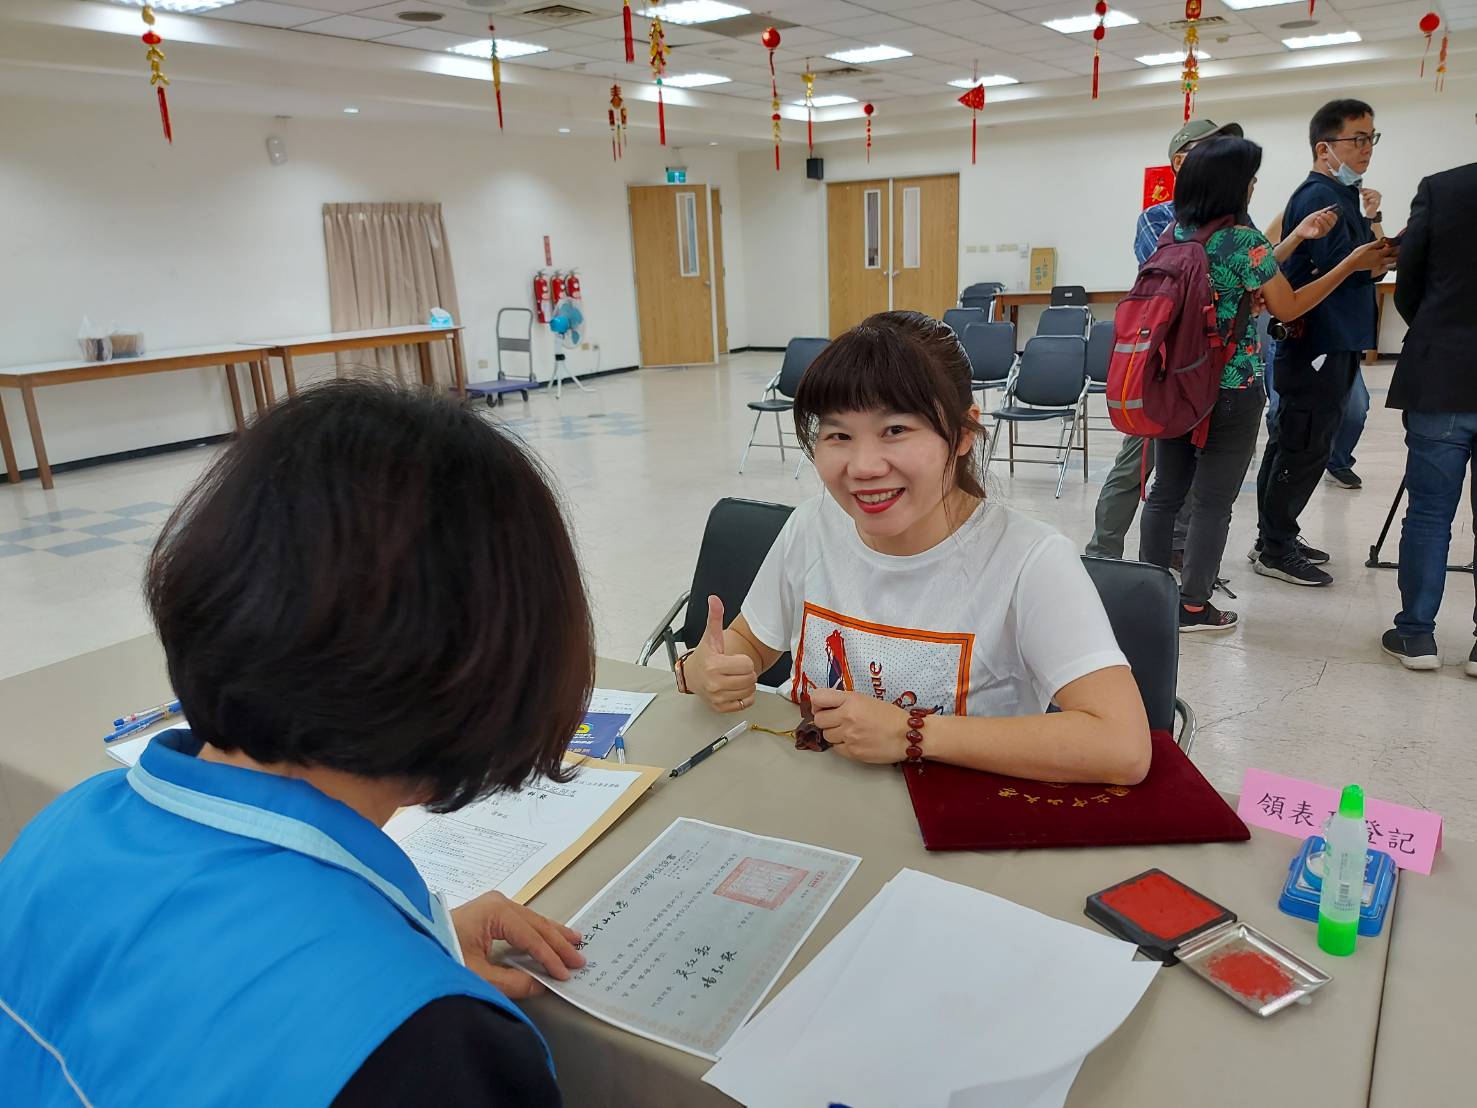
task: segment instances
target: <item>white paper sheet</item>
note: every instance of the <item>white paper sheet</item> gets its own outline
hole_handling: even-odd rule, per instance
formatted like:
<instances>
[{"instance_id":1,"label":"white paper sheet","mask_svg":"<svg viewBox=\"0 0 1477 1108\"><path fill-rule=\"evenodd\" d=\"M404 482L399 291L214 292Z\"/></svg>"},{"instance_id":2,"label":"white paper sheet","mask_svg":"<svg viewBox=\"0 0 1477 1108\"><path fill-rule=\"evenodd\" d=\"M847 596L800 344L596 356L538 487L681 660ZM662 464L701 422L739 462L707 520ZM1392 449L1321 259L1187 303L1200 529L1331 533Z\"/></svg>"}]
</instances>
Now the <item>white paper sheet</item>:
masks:
<instances>
[{"instance_id":1,"label":"white paper sheet","mask_svg":"<svg viewBox=\"0 0 1477 1108\"><path fill-rule=\"evenodd\" d=\"M107 754L125 766L130 767L137 763L143 751L153 736L149 735L133 737L108 744L104 749ZM181 726L177 723L173 726Z\"/></svg>"},{"instance_id":2,"label":"white paper sheet","mask_svg":"<svg viewBox=\"0 0 1477 1108\"><path fill-rule=\"evenodd\" d=\"M975 890L904 869L856 918L725 1050L721 1061L703 1079L743 1103L771 1108L800 1108L834 1102L877 1108L1060 1108L1084 1058L1124 1020L1152 981L1158 963L1132 961L1133 946ZM898 1050L906 1040L930 1044L927 1050Z\"/></svg>"},{"instance_id":3,"label":"white paper sheet","mask_svg":"<svg viewBox=\"0 0 1477 1108\"><path fill-rule=\"evenodd\" d=\"M641 777L640 769L586 762L571 783L559 784L543 779L532 781L516 794L498 794L449 814L435 815L422 808L407 809L393 816L384 831L402 847L431 889L441 892L452 909L492 889L512 897L538 873L585 834Z\"/></svg>"},{"instance_id":4,"label":"white paper sheet","mask_svg":"<svg viewBox=\"0 0 1477 1108\"><path fill-rule=\"evenodd\" d=\"M640 1035L712 1060L754 1010L858 866L858 857L821 848L679 818L568 922L583 933L587 964L568 981L554 981L524 958L516 963L534 973L554 992L601 1019Z\"/></svg>"},{"instance_id":5,"label":"white paper sheet","mask_svg":"<svg viewBox=\"0 0 1477 1108\"><path fill-rule=\"evenodd\" d=\"M627 718L620 728L620 734L624 735L625 731L656 698L656 694L596 688L592 692L591 698L586 710L597 713L624 714Z\"/></svg>"}]
</instances>

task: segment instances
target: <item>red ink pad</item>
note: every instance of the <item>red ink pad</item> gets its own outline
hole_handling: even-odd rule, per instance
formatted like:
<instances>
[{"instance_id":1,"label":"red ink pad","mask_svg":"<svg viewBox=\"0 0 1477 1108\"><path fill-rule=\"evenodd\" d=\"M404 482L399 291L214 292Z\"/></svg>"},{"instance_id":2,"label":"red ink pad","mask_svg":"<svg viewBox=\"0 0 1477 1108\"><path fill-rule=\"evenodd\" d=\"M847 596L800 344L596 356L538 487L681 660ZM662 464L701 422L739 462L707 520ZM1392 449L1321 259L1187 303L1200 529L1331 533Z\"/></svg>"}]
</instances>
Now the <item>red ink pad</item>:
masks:
<instances>
[{"instance_id":1,"label":"red ink pad","mask_svg":"<svg viewBox=\"0 0 1477 1108\"><path fill-rule=\"evenodd\" d=\"M1204 933L1177 950L1177 957L1186 969L1201 977L1258 1016L1268 1017L1292 1005L1308 1003L1312 993L1330 980L1328 975L1287 948L1249 925L1238 922Z\"/></svg>"},{"instance_id":2,"label":"red ink pad","mask_svg":"<svg viewBox=\"0 0 1477 1108\"><path fill-rule=\"evenodd\" d=\"M1207 973L1214 981L1242 997L1262 1004L1281 996L1292 987L1292 978L1269 956L1254 949L1247 948L1220 953L1207 962Z\"/></svg>"},{"instance_id":3,"label":"red ink pad","mask_svg":"<svg viewBox=\"0 0 1477 1108\"><path fill-rule=\"evenodd\" d=\"M1236 920L1234 913L1157 869L1151 869L1091 896L1086 900L1085 914L1118 937L1137 944L1144 954L1168 965L1176 964L1175 950L1188 940L1207 931Z\"/></svg>"}]
</instances>

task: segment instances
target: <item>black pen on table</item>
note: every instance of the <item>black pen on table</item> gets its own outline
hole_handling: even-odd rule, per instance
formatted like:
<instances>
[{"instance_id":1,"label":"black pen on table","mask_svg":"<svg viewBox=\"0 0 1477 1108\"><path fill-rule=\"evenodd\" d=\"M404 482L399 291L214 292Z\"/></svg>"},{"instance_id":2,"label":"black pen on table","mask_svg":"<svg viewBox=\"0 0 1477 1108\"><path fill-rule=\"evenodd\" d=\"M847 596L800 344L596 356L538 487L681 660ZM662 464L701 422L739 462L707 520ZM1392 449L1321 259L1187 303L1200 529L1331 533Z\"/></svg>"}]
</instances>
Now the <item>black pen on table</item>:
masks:
<instances>
[{"instance_id":1,"label":"black pen on table","mask_svg":"<svg viewBox=\"0 0 1477 1108\"><path fill-rule=\"evenodd\" d=\"M668 776L672 778L680 777L691 769L722 748L749 728L749 723L744 721L739 724L670 770Z\"/></svg>"}]
</instances>

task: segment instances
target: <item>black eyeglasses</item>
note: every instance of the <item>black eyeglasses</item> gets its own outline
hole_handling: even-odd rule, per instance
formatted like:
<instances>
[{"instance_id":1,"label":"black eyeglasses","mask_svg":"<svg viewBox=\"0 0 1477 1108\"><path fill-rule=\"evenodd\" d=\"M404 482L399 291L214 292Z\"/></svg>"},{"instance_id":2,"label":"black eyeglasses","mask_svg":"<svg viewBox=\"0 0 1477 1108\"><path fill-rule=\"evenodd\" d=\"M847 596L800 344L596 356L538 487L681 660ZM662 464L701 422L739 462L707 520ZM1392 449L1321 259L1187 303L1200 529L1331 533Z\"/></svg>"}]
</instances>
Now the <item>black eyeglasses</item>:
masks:
<instances>
[{"instance_id":1,"label":"black eyeglasses","mask_svg":"<svg viewBox=\"0 0 1477 1108\"><path fill-rule=\"evenodd\" d=\"M1345 137L1330 137L1324 140L1329 143L1342 142L1352 142L1359 148L1373 147L1379 143L1381 136L1381 132L1374 132L1370 134L1361 134Z\"/></svg>"}]
</instances>

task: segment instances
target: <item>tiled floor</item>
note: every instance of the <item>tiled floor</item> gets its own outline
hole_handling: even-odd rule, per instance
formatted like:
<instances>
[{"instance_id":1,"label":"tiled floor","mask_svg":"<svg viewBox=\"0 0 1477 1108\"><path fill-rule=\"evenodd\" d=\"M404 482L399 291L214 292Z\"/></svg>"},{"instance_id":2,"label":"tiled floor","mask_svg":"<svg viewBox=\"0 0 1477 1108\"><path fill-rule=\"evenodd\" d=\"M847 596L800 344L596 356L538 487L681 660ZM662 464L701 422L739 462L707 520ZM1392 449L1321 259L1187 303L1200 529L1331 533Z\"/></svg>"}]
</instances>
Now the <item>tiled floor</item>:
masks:
<instances>
[{"instance_id":1,"label":"tiled floor","mask_svg":"<svg viewBox=\"0 0 1477 1108\"><path fill-rule=\"evenodd\" d=\"M1339 783L1358 779L1380 797L1442 811L1454 836L1477 839L1477 683L1460 670L1472 643L1473 581L1451 574L1437 634L1445 664L1438 673L1410 674L1379 652L1378 639L1398 606L1394 572L1363 567L1404 469L1399 416L1382 408L1389 364L1367 374L1375 405L1358 456L1364 491L1319 488L1303 521L1309 541L1332 552L1333 588L1302 589L1254 576L1243 556L1255 532L1254 492L1248 482L1236 507L1225 565L1243 625L1229 636L1191 636L1184 642L1179 686L1201 717L1195 760L1218 786L1235 789L1248 765ZM630 659L668 603L688 582L708 508L725 494L797 503L820 488L808 466L794 479L794 454L755 450L742 477L735 470L751 421L742 405L758 394L777 366L779 355L752 353L732 357L720 369L652 370L595 380L590 391L509 399L496 415L542 455L564 489L594 601L601 653ZM0 488L0 678L146 632L138 576L148 542L168 510L214 452L203 449L63 474L50 494L33 481ZM1012 480L1001 465L992 475L992 494L1086 543L1099 484L1118 442L1111 432L1095 431L1089 480L1084 484L1079 463L1069 474L1061 500L1053 499L1054 473L1046 467L1023 467ZM1473 552L1472 521L1464 515L1458 520L1452 560L1465 561ZM1398 519L1383 556L1397 556Z\"/></svg>"}]
</instances>

